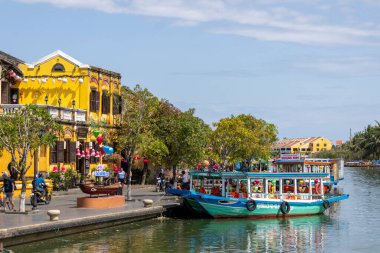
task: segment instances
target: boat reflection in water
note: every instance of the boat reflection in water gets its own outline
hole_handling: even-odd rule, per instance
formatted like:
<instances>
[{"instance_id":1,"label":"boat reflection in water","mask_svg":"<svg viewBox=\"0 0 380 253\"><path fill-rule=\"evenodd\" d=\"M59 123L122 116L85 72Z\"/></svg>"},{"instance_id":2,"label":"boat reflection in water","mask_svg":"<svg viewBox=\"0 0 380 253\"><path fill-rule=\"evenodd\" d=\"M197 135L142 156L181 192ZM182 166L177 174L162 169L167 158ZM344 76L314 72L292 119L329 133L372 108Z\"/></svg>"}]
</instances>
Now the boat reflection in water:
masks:
<instances>
[{"instance_id":1,"label":"boat reflection in water","mask_svg":"<svg viewBox=\"0 0 380 253\"><path fill-rule=\"evenodd\" d=\"M326 221L330 218L324 215L319 216L301 217L294 218L278 219L244 220L212 220L207 223L202 230L202 242L192 245L196 247L196 251L221 251L225 252L239 250L250 252L324 252L324 245L326 233Z\"/></svg>"},{"instance_id":2,"label":"boat reflection in water","mask_svg":"<svg viewBox=\"0 0 380 253\"><path fill-rule=\"evenodd\" d=\"M229 252L326 252L325 246L326 242L326 226L329 222L330 218L324 215L281 219L259 219L255 220L227 219L218 220L212 219L195 219L190 220L174 219L157 219L115 227L43 241L37 243L24 245L13 248L16 252L58 252L62 253L71 252L110 252L114 253L123 252Z\"/></svg>"}]
</instances>

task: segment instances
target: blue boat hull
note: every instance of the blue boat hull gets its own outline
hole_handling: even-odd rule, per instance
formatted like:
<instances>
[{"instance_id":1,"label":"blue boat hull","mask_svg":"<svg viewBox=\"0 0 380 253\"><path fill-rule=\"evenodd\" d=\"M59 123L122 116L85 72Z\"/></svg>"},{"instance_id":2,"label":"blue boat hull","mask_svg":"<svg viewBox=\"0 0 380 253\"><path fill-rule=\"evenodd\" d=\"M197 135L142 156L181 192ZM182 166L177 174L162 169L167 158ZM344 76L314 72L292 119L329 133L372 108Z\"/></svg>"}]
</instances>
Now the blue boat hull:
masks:
<instances>
[{"instance_id":1,"label":"blue boat hull","mask_svg":"<svg viewBox=\"0 0 380 253\"><path fill-rule=\"evenodd\" d=\"M229 218L233 217L240 218L265 218L291 216L303 216L321 214L329 207L331 203L339 201L348 198L348 195L336 196L327 198L325 201L321 200L308 201L288 200L284 205L284 201L280 200L260 199L254 199L254 211L252 207L248 208L247 205L248 199L238 199L226 198L202 194L194 193L184 197L187 202L190 198L192 202L197 202L198 205L192 203L193 210L196 211L201 210L202 213L206 213L214 218Z\"/></svg>"}]
</instances>

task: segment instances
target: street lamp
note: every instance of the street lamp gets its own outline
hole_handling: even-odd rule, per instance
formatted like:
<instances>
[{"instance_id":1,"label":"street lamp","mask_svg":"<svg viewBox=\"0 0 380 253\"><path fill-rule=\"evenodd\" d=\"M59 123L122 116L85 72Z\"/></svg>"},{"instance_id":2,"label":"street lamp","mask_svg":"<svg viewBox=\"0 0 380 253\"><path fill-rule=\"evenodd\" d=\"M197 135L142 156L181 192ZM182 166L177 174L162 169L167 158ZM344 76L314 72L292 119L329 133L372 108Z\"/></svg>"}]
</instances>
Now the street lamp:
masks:
<instances>
[{"instance_id":1,"label":"street lamp","mask_svg":"<svg viewBox=\"0 0 380 253\"><path fill-rule=\"evenodd\" d=\"M45 99L46 106L48 102L48 96L46 94L44 101Z\"/></svg>"},{"instance_id":2,"label":"street lamp","mask_svg":"<svg viewBox=\"0 0 380 253\"><path fill-rule=\"evenodd\" d=\"M74 110L75 104L76 106L76 101L74 100L72 100L72 106Z\"/></svg>"},{"instance_id":3,"label":"street lamp","mask_svg":"<svg viewBox=\"0 0 380 253\"><path fill-rule=\"evenodd\" d=\"M37 208L37 204L36 187L36 181L38 170L38 161L39 151L40 147L38 147L34 152L34 179L33 190L34 196L32 206L33 204L32 210L36 210ZM37 134L39 142L41 142L41 139L44 133L44 130L42 129L40 129Z\"/></svg>"},{"instance_id":4,"label":"street lamp","mask_svg":"<svg viewBox=\"0 0 380 253\"><path fill-rule=\"evenodd\" d=\"M60 108L61 105L61 98L58 98L58 104Z\"/></svg>"}]
</instances>

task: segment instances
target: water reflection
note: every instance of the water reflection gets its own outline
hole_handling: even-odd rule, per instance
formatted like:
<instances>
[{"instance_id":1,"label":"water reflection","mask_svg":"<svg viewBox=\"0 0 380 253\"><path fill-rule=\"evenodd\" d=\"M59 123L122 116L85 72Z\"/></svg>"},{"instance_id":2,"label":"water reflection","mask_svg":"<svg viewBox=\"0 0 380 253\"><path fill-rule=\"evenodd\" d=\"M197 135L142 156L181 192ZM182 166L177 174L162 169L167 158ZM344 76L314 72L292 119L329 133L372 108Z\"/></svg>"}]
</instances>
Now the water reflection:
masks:
<instances>
[{"instance_id":1,"label":"water reflection","mask_svg":"<svg viewBox=\"0 0 380 253\"><path fill-rule=\"evenodd\" d=\"M259 220L178 220L169 219L148 221L119 227L100 230L89 233L84 233L38 243L32 246L24 246L22 252L36 252L36 246L39 252L55 252L59 253L78 252L152 252L175 252L179 249L183 252L304 252L308 251L315 252L323 252L326 233L326 222L329 218L323 215L299 218ZM16 247L16 251L22 248Z\"/></svg>"}]
</instances>

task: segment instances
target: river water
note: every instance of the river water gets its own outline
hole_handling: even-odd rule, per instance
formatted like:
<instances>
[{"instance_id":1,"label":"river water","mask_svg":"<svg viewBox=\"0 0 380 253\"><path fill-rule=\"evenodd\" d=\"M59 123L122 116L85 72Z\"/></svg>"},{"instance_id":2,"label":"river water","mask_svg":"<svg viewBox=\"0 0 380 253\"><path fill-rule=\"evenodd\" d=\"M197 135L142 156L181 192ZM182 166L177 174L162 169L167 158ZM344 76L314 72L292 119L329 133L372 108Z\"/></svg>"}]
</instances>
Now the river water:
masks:
<instances>
[{"instance_id":1,"label":"river water","mask_svg":"<svg viewBox=\"0 0 380 253\"><path fill-rule=\"evenodd\" d=\"M323 215L298 218L253 220L235 219L216 220L210 219L180 219L162 218L141 222L58 238L11 248L16 252L31 253L37 252L42 253L53 252L57 253L88 252L116 253L123 252L261 252L366 252L374 253L380 252L380 217L378 213L380 209L380 169L352 168L345 168L345 178L339 185L340 190L351 195L349 199L332 206L328 212Z\"/></svg>"}]
</instances>

